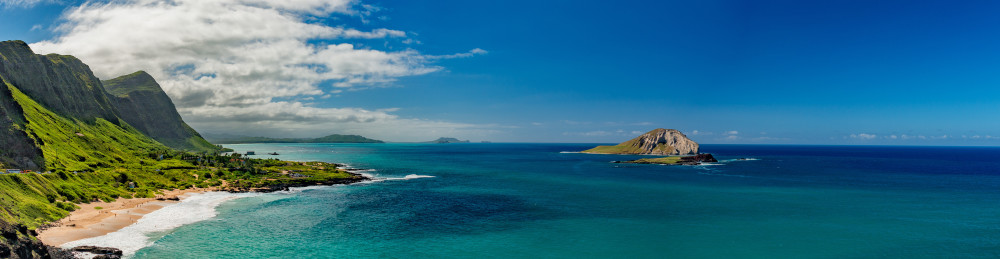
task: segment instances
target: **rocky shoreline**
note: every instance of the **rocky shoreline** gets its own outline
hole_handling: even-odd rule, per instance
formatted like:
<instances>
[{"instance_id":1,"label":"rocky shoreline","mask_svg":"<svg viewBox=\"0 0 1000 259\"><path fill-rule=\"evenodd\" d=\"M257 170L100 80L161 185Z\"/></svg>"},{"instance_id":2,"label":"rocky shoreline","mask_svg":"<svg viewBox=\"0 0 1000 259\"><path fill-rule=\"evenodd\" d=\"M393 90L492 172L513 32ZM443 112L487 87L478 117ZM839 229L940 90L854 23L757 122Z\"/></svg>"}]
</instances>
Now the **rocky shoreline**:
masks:
<instances>
[{"instance_id":1,"label":"rocky shoreline","mask_svg":"<svg viewBox=\"0 0 1000 259\"><path fill-rule=\"evenodd\" d=\"M275 184L263 187L249 188L224 188L219 191L223 191L233 193L246 193L251 192L264 193L268 193L280 191L289 191L291 188L300 187L321 186L346 185L373 180L369 178L359 174L352 173L348 170L344 170L354 175L354 177L320 181L308 182L303 182L285 183Z\"/></svg>"},{"instance_id":2,"label":"rocky shoreline","mask_svg":"<svg viewBox=\"0 0 1000 259\"><path fill-rule=\"evenodd\" d=\"M613 163L649 164L676 165L700 165L703 163L718 162L712 154L699 154L693 156L677 157L645 158L636 160L626 161L613 161Z\"/></svg>"}]
</instances>

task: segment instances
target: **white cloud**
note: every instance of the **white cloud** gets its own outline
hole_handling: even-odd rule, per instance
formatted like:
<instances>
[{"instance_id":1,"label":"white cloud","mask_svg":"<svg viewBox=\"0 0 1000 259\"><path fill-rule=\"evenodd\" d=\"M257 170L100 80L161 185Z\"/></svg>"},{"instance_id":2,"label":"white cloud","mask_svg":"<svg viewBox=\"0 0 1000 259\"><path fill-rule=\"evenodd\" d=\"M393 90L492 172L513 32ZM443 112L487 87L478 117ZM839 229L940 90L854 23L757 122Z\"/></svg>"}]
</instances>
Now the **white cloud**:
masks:
<instances>
[{"instance_id":1,"label":"white cloud","mask_svg":"<svg viewBox=\"0 0 1000 259\"><path fill-rule=\"evenodd\" d=\"M51 0L0 0L0 7L7 8L12 8L17 7L24 8L31 7L37 4L44 2L51 2Z\"/></svg>"},{"instance_id":2,"label":"white cloud","mask_svg":"<svg viewBox=\"0 0 1000 259\"><path fill-rule=\"evenodd\" d=\"M869 140L877 138L877 135L873 134L861 133L857 134L852 134L851 133L850 138L854 139Z\"/></svg>"},{"instance_id":3,"label":"white cloud","mask_svg":"<svg viewBox=\"0 0 1000 259\"><path fill-rule=\"evenodd\" d=\"M433 59L446 59L461 58L465 58L472 57L476 55L484 55L488 53L487 51L479 48L476 48L464 53L459 53L447 55L429 56L427 56L428 58Z\"/></svg>"},{"instance_id":4,"label":"white cloud","mask_svg":"<svg viewBox=\"0 0 1000 259\"><path fill-rule=\"evenodd\" d=\"M727 135L738 135L739 133L739 132L735 130L733 130L725 132L722 134Z\"/></svg>"},{"instance_id":5,"label":"white cloud","mask_svg":"<svg viewBox=\"0 0 1000 259\"><path fill-rule=\"evenodd\" d=\"M274 100L276 99L308 101L311 96L323 99L346 90L384 86L401 77L428 74L442 69L432 64L437 59L469 57L487 53L477 48L465 53L437 56L420 54L417 50L385 51L358 47L349 41L361 39L408 40L406 32L385 28L365 30L312 22L314 17L337 19L341 16L365 17L377 11L377 7L359 4L352 0L133 0L104 3L90 2L66 11L56 29L57 38L30 44L36 52L74 55L89 65L98 77L106 79L144 69L157 79L185 117L193 126L210 130L231 130L252 125L258 129L279 127L331 133L350 129L331 122L350 124L407 124L412 130L425 130L429 127L446 127L441 129L468 129L471 125L400 118L389 113L397 110L367 110L355 108L317 108L308 103ZM8 1L3 4L38 1ZM331 84L335 89L320 87Z\"/></svg>"},{"instance_id":6,"label":"white cloud","mask_svg":"<svg viewBox=\"0 0 1000 259\"><path fill-rule=\"evenodd\" d=\"M691 131L690 135L696 135L694 136L701 135L710 135L714 134L711 132L707 132L696 130L692 130L694 131Z\"/></svg>"},{"instance_id":7,"label":"white cloud","mask_svg":"<svg viewBox=\"0 0 1000 259\"><path fill-rule=\"evenodd\" d=\"M600 130L585 132L565 132L562 134L568 136L572 135L579 136L591 137L608 136L615 136L634 137L643 134L643 132L637 131L626 131L622 129L617 129L619 130L609 131Z\"/></svg>"}]
</instances>

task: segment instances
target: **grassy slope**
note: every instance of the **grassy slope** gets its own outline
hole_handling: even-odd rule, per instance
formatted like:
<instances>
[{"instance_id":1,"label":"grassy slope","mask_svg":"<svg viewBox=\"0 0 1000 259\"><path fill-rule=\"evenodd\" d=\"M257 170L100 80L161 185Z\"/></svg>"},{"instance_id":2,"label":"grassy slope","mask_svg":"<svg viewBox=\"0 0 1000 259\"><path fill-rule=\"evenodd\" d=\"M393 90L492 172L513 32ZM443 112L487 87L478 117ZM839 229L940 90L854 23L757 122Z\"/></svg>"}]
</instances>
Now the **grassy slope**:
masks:
<instances>
[{"instance_id":1,"label":"grassy slope","mask_svg":"<svg viewBox=\"0 0 1000 259\"><path fill-rule=\"evenodd\" d=\"M137 71L137 72L124 76L108 80L103 82L105 88L108 93L118 97L128 97L128 93L138 91L162 92L162 90L159 86L155 84L155 81L146 81L141 84L127 85L126 81L132 80L133 78L146 75L145 71Z\"/></svg>"},{"instance_id":2,"label":"grassy slope","mask_svg":"<svg viewBox=\"0 0 1000 259\"><path fill-rule=\"evenodd\" d=\"M641 150L637 139L633 139L614 146L598 146L581 152L585 153L613 154L643 154L647 152ZM654 148L653 152L662 151L665 153L671 153L674 147L660 143Z\"/></svg>"},{"instance_id":3,"label":"grassy slope","mask_svg":"<svg viewBox=\"0 0 1000 259\"><path fill-rule=\"evenodd\" d=\"M651 158L646 158L630 161L628 162L631 163L639 163L662 164L676 164L681 161L682 157L678 156L673 156L669 157Z\"/></svg>"},{"instance_id":4,"label":"grassy slope","mask_svg":"<svg viewBox=\"0 0 1000 259\"><path fill-rule=\"evenodd\" d=\"M32 229L63 217L76 208L74 204L99 200L110 201L123 197L153 197L159 190L219 186L224 179L231 183L238 182L238 187L253 188L282 183L312 183L325 180L356 177L338 169L332 164L317 162L302 164L275 160L258 160L204 155L200 158L193 154L174 151L143 135L126 124L123 128L99 118L94 124L66 119L39 105L14 87L8 84L16 101L23 107L27 121L26 130L35 140L43 144L42 148L50 174L24 174L0 175L0 221L24 225ZM308 178L297 178L276 173L293 169L297 173L312 176ZM128 182L136 183L136 189L127 189ZM256 169L250 168L261 168L263 172L253 173ZM161 154L165 159L157 161ZM71 171L86 171L77 174ZM76 132L84 134L81 138Z\"/></svg>"},{"instance_id":5,"label":"grassy slope","mask_svg":"<svg viewBox=\"0 0 1000 259\"><path fill-rule=\"evenodd\" d=\"M97 199L108 200L122 196L131 196L132 192L125 190L120 181L126 171L141 171L145 168L152 170L156 165L152 159L139 157L132 154L169 150L131 128L122 128L100 118L93 124L68 120L46 109L26 96L16 88L8 84L6 87L12 91L14 98L21 106L28 121L25 130L39 143L46 159L46 167L56 173L42 175L36 174L0 175L0 209L0 219L33 227L65 216L74 206L64 202L83 202ZM138 190L147 195L151 195L153 187ZM88 171L88 173L75 174L71 171ZM151 181L162 180L155 177L151 177ZM81 138L76 132L84 134Z\"/></svg>"},{"instance_id":6,"label":"grassy slope","mask_svg":"<svg viewBox=\"0 0 1000 259\"><path fill-rule=\"evenodd\" d=\"M25 130L29 132L41 146L44 155L47 159L46 168L53 171L61 170L70 171L91 171L114 164L138 164L141 160L132 154L168 149L166 147L130 127L124 128L100 118L93 124L70 120L60 116L46 109L22 93L15 87L8 84L17 102L21 105L28 123Z\"/></svg>"}]
</instances>

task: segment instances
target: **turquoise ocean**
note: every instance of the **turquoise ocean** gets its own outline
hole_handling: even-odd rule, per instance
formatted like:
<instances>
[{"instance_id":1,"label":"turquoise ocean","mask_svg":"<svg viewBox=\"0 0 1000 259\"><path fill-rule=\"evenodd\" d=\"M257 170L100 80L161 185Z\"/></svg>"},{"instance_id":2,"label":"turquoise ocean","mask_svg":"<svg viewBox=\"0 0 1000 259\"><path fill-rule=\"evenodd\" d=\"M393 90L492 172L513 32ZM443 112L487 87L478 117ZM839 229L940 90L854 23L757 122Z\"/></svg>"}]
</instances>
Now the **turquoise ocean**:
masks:
<instances>
[{"instance_id":1,"label":"turquoise ocean","mask_svg":"<svg viewBox=\"0 0 1000 259\"><path fill-rule=\"evenodd\" d=\"M257 155L288 160L337 162L364 169L380 181L345 186L313 187L278 193L235 196L215 202L191 203L180 212L214 210L209 216L142 233L149 239L134 252L134 258L993 258L1000 257L1000 148L969 147L702 145L701 151L714 154L721 162L698 166L674 166L619 164L609 162L645 157L573 153L595 144L483 144L259 144L225 145L238 151L279 152L279 156Z\"/></svg>"}]
</instances>

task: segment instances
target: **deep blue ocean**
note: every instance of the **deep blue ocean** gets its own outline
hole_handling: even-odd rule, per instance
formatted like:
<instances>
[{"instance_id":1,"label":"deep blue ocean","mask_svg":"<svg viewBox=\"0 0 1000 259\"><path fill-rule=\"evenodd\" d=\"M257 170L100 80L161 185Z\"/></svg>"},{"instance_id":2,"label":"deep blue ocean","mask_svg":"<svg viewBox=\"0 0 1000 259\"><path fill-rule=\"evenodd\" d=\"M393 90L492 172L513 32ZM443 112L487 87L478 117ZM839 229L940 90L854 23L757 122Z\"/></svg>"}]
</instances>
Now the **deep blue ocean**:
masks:
<instances>
[{"instance_id":1,"label":"deep blue ocean","mask_svg":"<svg viewBox=\"0 0 1000 259\"><path fill-rule=\"evenodd\" d=\"M601 155L564 152L588 149L595 144L496 144L263 144L225 145L238 151L277 152L282 160L342 162L357 168L375 169L367 173L389 180L354 185L314 188L288 193L265 194L226 201L216 208L218 216L154 235L153 244L135 253L136 258L852 258L1000 258L1000 148L982 147L791 146L755 145L702 145L701 152L714 154L721 162L699 166L675 166L616 164L609 161L637 159L645 156Z\"/></svg>"}]
</instances>

